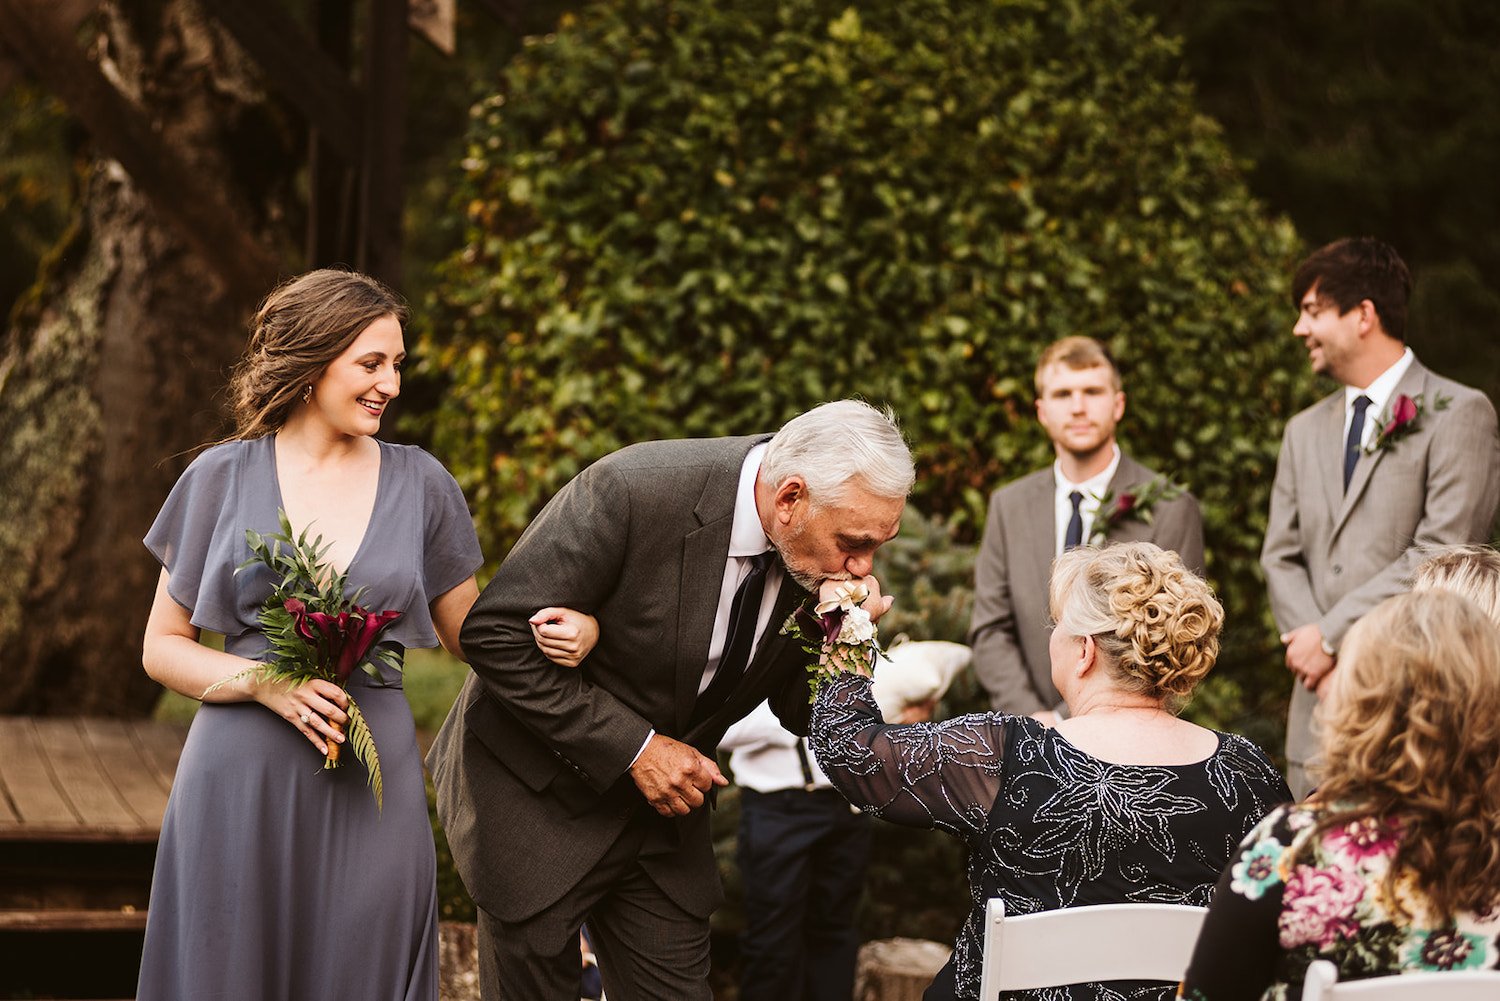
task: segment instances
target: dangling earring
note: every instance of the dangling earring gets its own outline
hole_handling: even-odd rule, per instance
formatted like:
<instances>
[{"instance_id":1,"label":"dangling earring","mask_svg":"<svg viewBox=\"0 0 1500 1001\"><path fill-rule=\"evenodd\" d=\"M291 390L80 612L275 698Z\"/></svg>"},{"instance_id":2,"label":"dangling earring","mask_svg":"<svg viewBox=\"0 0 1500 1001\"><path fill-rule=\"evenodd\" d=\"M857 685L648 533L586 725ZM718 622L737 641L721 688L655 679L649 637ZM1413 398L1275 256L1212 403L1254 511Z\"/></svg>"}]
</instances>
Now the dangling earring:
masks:
<instances>
[{"instance_id":1,"label":"dangling earring","mask_svg":"<svg viewBox=\"0 0 1500 1001\"><path fill-rule=\"evenodd\" d=\"M302 403L306 403L310 402L313 390L312 384L308 384L301 396Z\"/></svg>"}]
</instances>

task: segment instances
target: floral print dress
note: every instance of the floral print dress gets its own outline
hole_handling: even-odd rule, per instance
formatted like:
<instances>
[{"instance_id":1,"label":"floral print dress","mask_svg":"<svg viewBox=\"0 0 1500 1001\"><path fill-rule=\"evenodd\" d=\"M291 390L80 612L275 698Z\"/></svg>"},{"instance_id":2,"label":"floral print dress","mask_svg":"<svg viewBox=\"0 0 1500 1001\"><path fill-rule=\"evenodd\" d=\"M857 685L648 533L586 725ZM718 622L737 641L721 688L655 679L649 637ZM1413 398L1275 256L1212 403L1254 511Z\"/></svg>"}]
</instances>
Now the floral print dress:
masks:
<instances>
[{"instance_id":1,"label":"floral print dress","mask_svg":"<svg viewBox=\"0 0 1500 1001\"><path fill-rule=\"evenodd\" d=\"M1057 732L1028 717L994 713L975 714L931 724L886 725L870 692L870 679L846 673L819 685L809 736L820 766L850 802L891 823L946 830L966 841L972 905L950 961L924 995L925 1000L977 998L981 970L984 909L989 898L1002 897L1010 915L1098 903L1147 902L1205 905L1240 840L1272 806L1292 797L1268 757L1242 736L1220 733L1218 750L1200 762L1168 766L1114 764L1085 753ZM1058 1001L1115 1001L1171 998L1177 986L1146 982L1113 982L1009 993L1003 997Z\"/></svg>"},{"instance_id":2,"label":"floral print dress","mask_svg":"<svg viewBox=\"0 0 1500 1001\"><path fill-rule=\"evenodd\" d=\"M1458 914L1452 923L1432 919L1410 872L1398 873L1392 895L1385 886L1400 835L1396 824L1371 818L1326 830L1309 845L1321 806L1305 804L1278 808L1250 833L1225 871L1180 994L1191 1001L1235 1001L1242 998L1281 1001L1299 998L1307 969L1314 960L1328 959L1338 967L1341 982L1404 972L1500 968L1500 899L1487 914Z\"/></svg>"}]
</instances>

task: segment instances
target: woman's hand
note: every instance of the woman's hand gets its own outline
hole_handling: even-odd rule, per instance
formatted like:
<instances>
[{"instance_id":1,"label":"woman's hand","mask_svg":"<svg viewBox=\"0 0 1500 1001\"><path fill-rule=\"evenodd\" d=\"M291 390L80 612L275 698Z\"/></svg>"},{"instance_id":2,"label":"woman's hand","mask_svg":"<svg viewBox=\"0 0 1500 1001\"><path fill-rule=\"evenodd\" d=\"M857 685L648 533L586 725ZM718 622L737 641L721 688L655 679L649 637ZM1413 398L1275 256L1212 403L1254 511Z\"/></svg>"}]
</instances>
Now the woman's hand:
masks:
<instances>
[{"instance_id":1,"label":"woman's hand","mask_svg":"<svg viewBox=\"0 0 1500 1001\"><path fill-rule=\"evenodd\" d=\"M890 608L894 601L894 596L882 595L878 580L871 574L854 581L865 586L869 596L860 605L870 616L872 622L877 622ZM849 583L849 579L825 579L820 583L818 596L819 602L838 601L838 590Z\"/></svg>"},{"instance_id":2,"label":"woman's hand","mask_svg":"<svg viewBox=\"0 0 1500 1001\"><path fill-rule=\"evenodd\" d=\"M596 617L568 608L550 607L539 610L529 620L536 644L548 659L567 667L577 667L596 645L599 637L599 627Z\"/></svg>"},{"instance_id":3,"label":"woman's hand","mask_svg":"<svg viewBox=\"0 0 1500 1001\"><path fill-rule=\"evenodd\" d=\"M256 700L292 724L326 757L329 739L341 743L346 740L343 731L347 724L348 694L333 682L316 679L297 684L277 679L247 679L247 691Z\"/></svg>"}]
</instances>

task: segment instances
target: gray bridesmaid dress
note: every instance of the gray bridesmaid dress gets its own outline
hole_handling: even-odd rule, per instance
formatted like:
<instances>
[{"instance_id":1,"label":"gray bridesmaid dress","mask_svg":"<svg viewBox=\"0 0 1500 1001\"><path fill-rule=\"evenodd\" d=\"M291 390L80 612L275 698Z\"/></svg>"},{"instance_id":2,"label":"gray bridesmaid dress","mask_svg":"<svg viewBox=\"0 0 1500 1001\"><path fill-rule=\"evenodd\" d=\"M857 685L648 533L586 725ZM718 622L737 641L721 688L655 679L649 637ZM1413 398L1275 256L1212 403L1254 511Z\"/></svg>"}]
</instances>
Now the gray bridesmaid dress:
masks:
<instances>
[{"instance_id":1,"label":"gray bridesmaid dress","mask_svg":"<svg viewBox=\"0 0 1500 1001\"><path fill-rule=\"evenodd\" d=\"M349 689L369 722L381 760L385 809L377 810L363 767L345 745L345 767L325 772L317 750L297 729L256 702L201 705L185 743L163 825L151 894L137 999L436 1001L438 956L434 850L413 720L401 688L400 672L384 667L384 685L356 669ZM259 565L235 572L250 555L244 531L277 532L280 500L272 436L214 446L198 457L178 482L144 541L170 574L169 592L201 629L224 634L228 652L258 660L269 645L259 629L258 611L272 587L270 571ZM382 443L378 491L368 529L349 567L349 591L366 586L365 607L403 611L381 640L400 649L437 645L428 603L474 574L482 559L470 516L457 484L436 460L418 448Z\"/></svg>"}]
</instances>

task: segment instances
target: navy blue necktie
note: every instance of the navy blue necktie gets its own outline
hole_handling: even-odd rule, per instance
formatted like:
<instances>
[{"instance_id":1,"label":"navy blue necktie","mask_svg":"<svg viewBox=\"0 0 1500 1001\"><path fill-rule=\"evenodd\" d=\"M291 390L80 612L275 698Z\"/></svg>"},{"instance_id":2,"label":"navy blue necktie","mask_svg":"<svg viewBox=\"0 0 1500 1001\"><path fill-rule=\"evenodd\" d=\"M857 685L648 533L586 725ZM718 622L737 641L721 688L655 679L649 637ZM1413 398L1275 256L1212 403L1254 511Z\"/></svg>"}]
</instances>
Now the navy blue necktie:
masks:
<instances>
[{"instance_id":1,"label":"navy blue necktie","mask_svg":"<svg viewBox=\"0 0 1500 1001\"><path fill-rule=\"evenodd\" d=\"M1066 529L1064 543L1064 551L1070 550L1079 546L1082 541L1082 522L1080 505L1082 498L1081 492L1075 490L1068 495L1072 505L1072 514Z\"/></svg>"},{"instance_id":2,"label":"navy blue necktie","mask_svg":"<svg viewBox=\"0 0 1500 1001\"><path fill-rule=\"evenodd\" d=\"M1346 492L1361 450L1366 411L1371 402L1365 395L1355 398L1353 415L1346 442L1344 457L1343 484Z\"/></svg>"},{"instance_id":3,"label":"navy blue necktie","mask_svg":"<svg viewBox=\"0 0 1500 1001\"><path fill-rule=\"evenodd\" d=\"M732 600L726 639L717 669L708 686L697 699L692 716L693 724L705 719L723 705L748 666L768 571L775 560L775 553L769 550L750 557L751 569L739 585Z\"/></svg>"}]
</instances>

